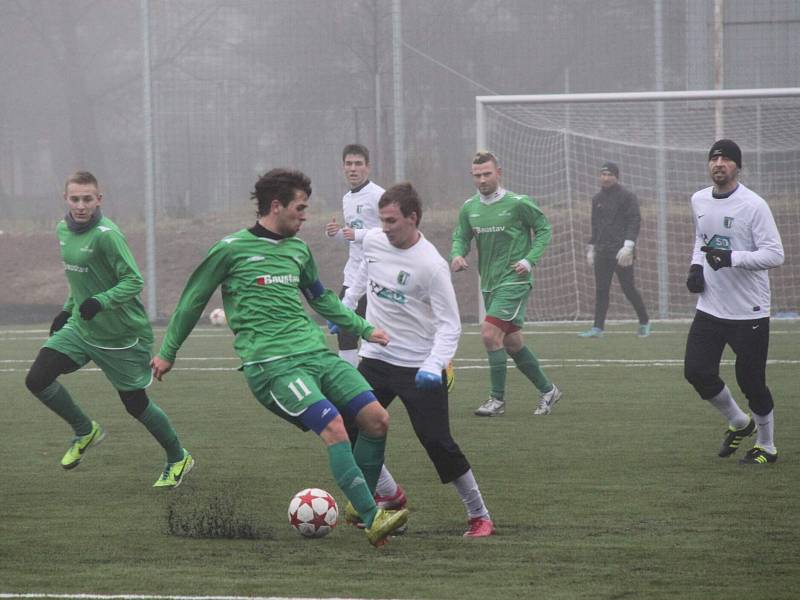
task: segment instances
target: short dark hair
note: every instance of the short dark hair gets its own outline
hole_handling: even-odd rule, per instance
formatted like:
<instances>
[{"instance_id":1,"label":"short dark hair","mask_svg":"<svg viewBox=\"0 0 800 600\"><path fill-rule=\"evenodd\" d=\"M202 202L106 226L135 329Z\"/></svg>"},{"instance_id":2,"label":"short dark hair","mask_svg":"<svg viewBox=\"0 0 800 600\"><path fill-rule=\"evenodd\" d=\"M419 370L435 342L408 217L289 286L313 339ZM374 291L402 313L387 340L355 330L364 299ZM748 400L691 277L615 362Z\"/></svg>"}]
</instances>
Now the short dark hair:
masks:
<instances>
[{"instance_id":1,"label":"short dark hair","mask_svg":"<svg viewBox=\"0 0 800 600\"><path fill-rule=\"evenodd\" d=\"M492 162L496 168L499 166L499 162L496 156L491 152L487 150L479 150L474 156L472 162L473 165L478 164L482 164L488 162Z\"/></svg>"},{"instance_id":2,"label":"short dark hair","mask_svg":"<svg viewBox=\"0 0 800 600\"><path fill-rule=\"evenodd\" d=\"M409 182L402 182L394 185L384 192L379 201L378 205L379 209L391 204L397 204L404 217L409 217L413 211L417 216L416 225L419 226L422 216L422 204L417 192Z\"/></svg>"},{"instance_id":3,"label":"short dark hair","mask_svg":"<svg viewBox=\"0 0 800 600\"><path fill-rule=\"evenodd\" d=\"M99 188L98 180L96 178L93 174L87 171L77 171L68 177L65 183L65 193L67 187L72 183L83 185L93 185L97 188Z\"/></svg>"},{"instance_id":4,"label":"short dark hair","mask_svg":"<svg viewBox=\"0 0 800 600\"><path fill-rule=\"evenodd\" d=\"M344 161L347 155L358 155L363 156L366 164L369 164L369 150L363 145L353 143L355 144L349 144L345 146L342 152L342 161Z\"/></svg>"},{"instance_id":5,"label":"short dark hair","mask_svg":"<svg viewBox=\"0 0 800 600\"><path fill-rule=\"evenodd\" d=\"M255 185L255 189L251 194L251 198L257 201L257 213L259 217L269 214L271 207L272 200L277 199L285 207L292 201L297 190L304 191L310 198L312 191L310 178L300 171L281 168L271 170L259 178Z\"/></svg>"}]
</instances>

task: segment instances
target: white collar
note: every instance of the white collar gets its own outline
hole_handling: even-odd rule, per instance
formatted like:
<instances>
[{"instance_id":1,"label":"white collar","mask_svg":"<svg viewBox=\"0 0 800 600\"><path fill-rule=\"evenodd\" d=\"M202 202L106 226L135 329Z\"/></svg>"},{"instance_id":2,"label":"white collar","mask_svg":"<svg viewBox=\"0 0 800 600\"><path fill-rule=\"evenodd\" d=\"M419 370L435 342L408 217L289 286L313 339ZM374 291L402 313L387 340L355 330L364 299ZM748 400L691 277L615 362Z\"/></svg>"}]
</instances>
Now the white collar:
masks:
<instances>
[{"instance_id":1,"label":"white collar","mask_svg":"<svg viewBox=\"0 0 800 600\"><path fill-rule=\"evenodd\" d=\"M479 192L480 199L482 203L487 204L491 204L499 200L506 194L506 190L500 186L498 186L494 193L488 196L485 196Z\"/></svg>"}]
</instances>

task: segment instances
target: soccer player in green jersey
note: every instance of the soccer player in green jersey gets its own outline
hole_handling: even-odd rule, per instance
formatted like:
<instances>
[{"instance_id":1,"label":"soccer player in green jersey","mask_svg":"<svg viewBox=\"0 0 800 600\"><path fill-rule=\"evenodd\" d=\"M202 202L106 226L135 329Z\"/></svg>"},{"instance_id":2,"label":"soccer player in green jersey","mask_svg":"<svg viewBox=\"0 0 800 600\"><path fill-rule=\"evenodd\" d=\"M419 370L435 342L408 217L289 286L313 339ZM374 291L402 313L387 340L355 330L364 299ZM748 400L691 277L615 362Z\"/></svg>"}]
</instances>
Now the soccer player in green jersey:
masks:
<instances>
[{"instance_id":1,"label":"soccer player in green jersey","mask_svg":"<svg viewBox=\"0 0 800 600\"><path fill-rule=\"evenodd\" d=\"M504 414L507 361L509 355L520 370L534 385L540 393L535 415L549 415L562 393L545 375L536 357L524 343L521 332L528 298L533 284L532 270L544 253L551 239L551 225L540 209L529 197L505 190L500 183L502 171L495 156L489 151L480 151L473 158L471 171L478 193L466 201L459 212L458 223L452 236L451 271L458 272L468 268L467 255L474 237L477 249L481 290L486 311L485 319L481 324L481 337L488 354L491 386L489 398L474 412L479 416L496 416Z\"/></svg>"},{"instance_id":2,"label":"soccer player in green jersey","mask_svg":"<svg viewBox=\"0 0 800 600\"><path fill-rule=\"evenodd\" d=\"M242 362L242 369L253 394L264 407L303 430L313 430L327 447L330 469L337 483L364 521L369 542L376 546L382 545L391 533L404 526L408 517L408 510L389 511L377 508L373 495L383 461L389 417L367 383L353 366L329 350L321 329L304 310L300 292L319 315L367 340L386 345L389 336L343 306L336 294L324 288L319 280L316 263L306 243L295 237L306 217L312 182L301 172L275 168L257 180L252 197L257 203L257 222L253 227L235 232L215 244L187 282L168 327L158 355L152 361L153 374L159 380L172 368L177 352L197 322L214 291L221 285L223 304L229 326L235 334L234 347ZM360 431L352 449L341 413L354 417Z\"/></svg>"},{"instance_id":3,"label":"soccer player in green jersey","mask_svg":"<svg viewBox=\"0 0 800 600\"><path fill-rule=\"evenodd\" d=\"M116 225L101 214L102 195L99 191L97 180L90 172L75 172L66 182L64 197L68 208L67 216L57 225L62 260L70 291L62 312L53 320L49 338L39 352L26 377L26 386L35 396L73 428L75 436L61 463L63 469L72 469L80 463L86 450L100 443L106 436L106 430L86 415L57 380L59 375L74 372L93 360L117 391L128 412L143 424L165 450L166 466L153 487L176 488L194 464L192 457L182 446L168 417L144 391L152 381L150 363L153 334L139 295L144 283L124 236Z\"/></svg>"}]
</instances>

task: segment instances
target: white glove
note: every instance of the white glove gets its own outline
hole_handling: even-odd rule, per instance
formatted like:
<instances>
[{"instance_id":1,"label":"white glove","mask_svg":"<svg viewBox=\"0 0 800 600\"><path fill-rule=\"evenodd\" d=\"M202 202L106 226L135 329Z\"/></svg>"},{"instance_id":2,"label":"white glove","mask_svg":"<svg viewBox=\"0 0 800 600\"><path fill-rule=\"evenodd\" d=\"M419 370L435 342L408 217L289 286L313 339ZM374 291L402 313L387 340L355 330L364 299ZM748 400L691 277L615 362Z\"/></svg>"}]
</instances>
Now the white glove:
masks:
<instances>
[{"instance_id":1,"label":"white glove","mask_svg":"<svg viewBox=\"0 0 800 600\"><path fill-rule=\"evenodd\" d=\"M587 247L587 252L586 256L588 265L593 268L594 263L595 253L594 249L594 245L590 244Z\"/></svg>"},{"instance_id":2,"label":"white glove","mask_svg":"<svg viewBox=\"0 0 800 600\"><path fill-rule=\"evenodd\" d=\"M617 252L616 258L618 265L622 267L628 267L632 266L634 258L634 251L633 251L635 243L630 240L625 240L623 247Z\"/></svg>"}]
</instances>

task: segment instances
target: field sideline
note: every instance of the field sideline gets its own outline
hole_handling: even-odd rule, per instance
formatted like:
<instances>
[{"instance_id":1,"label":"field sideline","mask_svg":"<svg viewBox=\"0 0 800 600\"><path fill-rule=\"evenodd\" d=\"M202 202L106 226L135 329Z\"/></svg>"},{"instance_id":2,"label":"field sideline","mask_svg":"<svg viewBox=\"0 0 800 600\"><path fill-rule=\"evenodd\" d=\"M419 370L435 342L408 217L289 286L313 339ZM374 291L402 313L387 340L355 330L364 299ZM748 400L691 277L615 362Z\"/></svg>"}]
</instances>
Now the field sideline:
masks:
<instances>
[{"instance_id":1,"label":"field sideline","mask_svg":"<svg viewBox=\"0 0 800 600\"><path fill-rule=\"evenodd\" d=\"M800 409L797 374L800 322L774 319L767 378L776 401L778 463L765 468L742 466L716 456L725 423L682 379L682 358L688 322L656 322L650 339L637 339L633 323L612 323L605 339L585 340L575 337L585 324L547 323L527 326L525 337L565 396L550 416L534 417L535 396L521 374L510 368L507 414L486 420L471 415L486 395L488 372L476 327L466 326L456 361L456 388L450 399L453 434L469 458L498 528L498 536L483 540L462 540L465 516L454 490L441 484L414 436L400 402L393 404L387 463L408 492L412 512L408 533L378 551L370 547L361 532L341 525L323 540L303 540L287 525L286 508L293 492L312 485L330 490L342 506L343 496L329 476L322 446L311 434L301 435L268 413L252 398L235 360L227 330L202 326L189 338L171 374L150 391L171 416L198 465L178 491L159 494L150 488L161 467L161 450L125 411L102 374L91 367L61 379L84 408L110 431L107 441L89 452L79 468L65 473L57 464L71 433L24 389L24 375L46 335L47 325L0 328L0 431L5 455L0 467L0 598L262 599L271 598L659 598L670 599L746 597L794 598L800 575ZM257 529L256 539L214 539L169 534L168 515L207 516L216 512ZM722 373L741 405L730 353L726 353Z\"/></svg>"}]
</instances>

